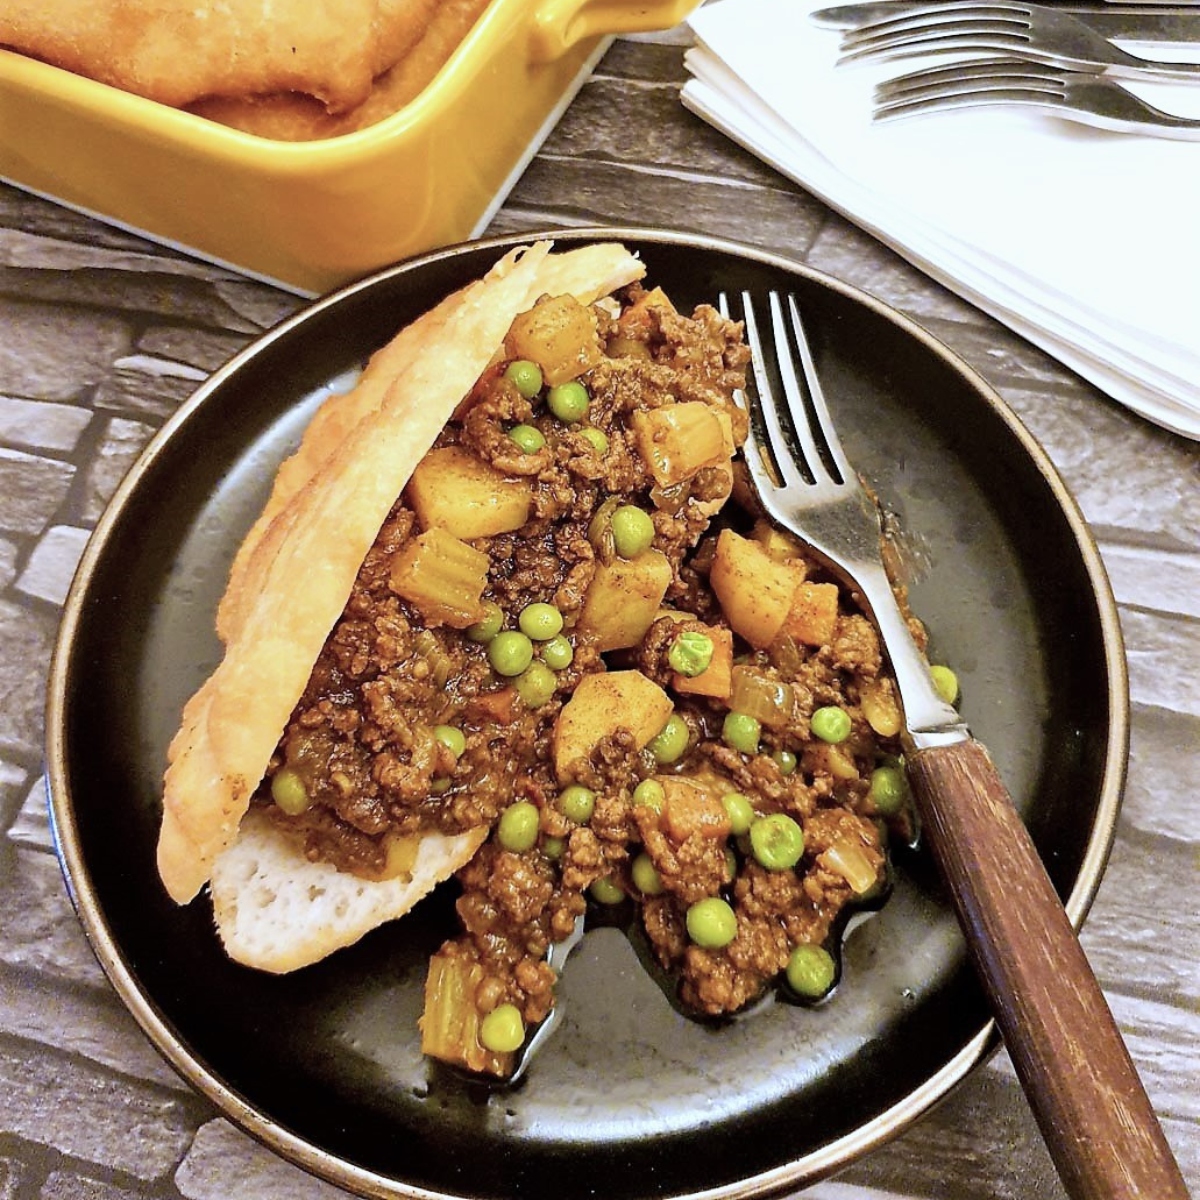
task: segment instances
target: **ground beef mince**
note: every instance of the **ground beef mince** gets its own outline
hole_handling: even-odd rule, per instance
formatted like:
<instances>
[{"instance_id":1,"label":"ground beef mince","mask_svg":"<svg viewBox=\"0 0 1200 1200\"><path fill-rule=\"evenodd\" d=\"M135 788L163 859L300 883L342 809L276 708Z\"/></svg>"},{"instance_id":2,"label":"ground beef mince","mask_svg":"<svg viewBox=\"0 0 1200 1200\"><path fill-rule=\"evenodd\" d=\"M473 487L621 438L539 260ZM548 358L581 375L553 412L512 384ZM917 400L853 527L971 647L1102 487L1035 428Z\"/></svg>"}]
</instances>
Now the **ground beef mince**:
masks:
<instances>
[{"instance_id":1,"label":"ground beef mince","mask_svg":"<svg viewBox=\"0 0 1200 1200\"><path fill-rule=\"evenodd\" d=\"M458 876L460 930L432 961L422 1025L425 1052L473 1069L508 1074L527 1031L552 1010L555 978L546 956L593 904L627 905L684 1008L714 1018L745 1007L783 980L788 994L813 999L831 988L838 917L881 891L887 831L905 805L898 755L899 710L873 627L794 539L758 517L731 461L746 432L738 397L748 359L739 328L707 306L686 317L659 291L636 287L597 307L549 297L515 323L503 349L455 414L385 522L284 734L258 801L311 856L374 879L405 868L403 847L424 832L490 827L491 836Z\"/></svg>"}]
</instances>

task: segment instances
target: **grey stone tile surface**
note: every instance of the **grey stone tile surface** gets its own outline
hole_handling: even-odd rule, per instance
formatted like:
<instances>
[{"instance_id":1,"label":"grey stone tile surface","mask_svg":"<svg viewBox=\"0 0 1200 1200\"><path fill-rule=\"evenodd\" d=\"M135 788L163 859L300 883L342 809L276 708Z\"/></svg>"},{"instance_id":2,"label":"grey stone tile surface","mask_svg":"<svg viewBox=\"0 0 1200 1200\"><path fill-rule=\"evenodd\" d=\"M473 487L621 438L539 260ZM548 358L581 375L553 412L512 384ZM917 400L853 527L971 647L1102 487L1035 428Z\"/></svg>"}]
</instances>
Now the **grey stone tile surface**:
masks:
<instances>
[{"instance_id":1,"label":"grey stone tile surface","mask_svg":"<svg viewBox=\"0 0 1200 1200\"><path fill-rule=\"evenodd\" d=\"M236 1127L174 1073L126 1011L98 964L65 890L47 819L43 755L46 672L70 579L89 535L122 479L154 434L200 382L260 333L298 310L302 299L9 187L0 187L0 1200L331 1200L345 1193L281 1159ZM1049 454L1088 522L1110 575L1127 646L1133 708L1129 781L1116 844L1082 938L1190 1181L1200 1184L1200 1111L1195 1084L1200 1040L1200 931L1189 895L1200 839L1200 790L1194 786L1200 734L1200 546L1200 460L1196 446L1139 419L684 112L678 102L686 31L619 40L514 188L490 232L608 223L657 224L740 240L805 261L891 304L951 346L995 389ZM1008 1059L1001 1053L909 1131L805 1194L816 1200L1061 1200L1063 1193Z\"/></svg>"}]
</instances>

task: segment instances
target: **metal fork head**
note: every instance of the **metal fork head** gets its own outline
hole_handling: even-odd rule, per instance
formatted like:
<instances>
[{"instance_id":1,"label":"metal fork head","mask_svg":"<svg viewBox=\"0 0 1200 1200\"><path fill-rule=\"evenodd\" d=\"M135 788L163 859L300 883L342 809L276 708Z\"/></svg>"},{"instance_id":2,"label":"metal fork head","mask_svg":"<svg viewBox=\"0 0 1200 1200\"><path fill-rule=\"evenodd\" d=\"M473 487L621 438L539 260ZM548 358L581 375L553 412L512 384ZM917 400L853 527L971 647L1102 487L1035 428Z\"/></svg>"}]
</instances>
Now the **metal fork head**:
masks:
<instances>
[{"instance_id":1,"label":"metal fork head","mask_svg":"<svg viewBox=\"0 0 1200 1200\"><path fill-rule=\"evenodd\" d=\"M739 296L746 337L752 356L752 384L757 404L749 406L749 428L743 456L762 504L773 520L800 535L838 571L852 574L861 557L878 555L881 530L878 511L849 462L834 429L794 295L785 300L775 291L768 295L768 328L762 330L751 294L745 291ZM728 315L728 299L722 294L719 306ZM843 543L850 544L856 553L847 556Z\"/></svg>"},{"instance_id":2,"label":"metal fork head","mask_svg":"<svg viewBox=\"0 0 1200 1200\"><path fill-rule=\"evenodd\" d=\"M916 71L887 80L877 85L874 92L875 118L886 119L951 108L1005 102L1038 104L1048 106L1066 102L1069 82L1067 74L1057 68L1015 59L993 58Z\"/></svg>"},{"instance_id":3,"label":"metal fork head","mask_svg":"<svg viewBox=\"0 0 1200 1200\"><path fill-rule=\"evenodd\" d=\"M986 39L989 44L1011 48L1024 46L1029 42L1032 12L1027 6L1002 0L992 3L969 0L959 3L949 3L926 5L848 30L842 36L842 62L901 56L899 52L925 53L948 49L972 48L979 39Z\"/></svg>"},{"instance_id":4,"label":"metal fork head","mask_svg":"<svg viewBox=\"0 0 1200 1200\"><path fill-rule=\"evenodd\" d=\"M1000 58L918 70L876 86L874 118L886 120L1000 104L1016 104L1046 110L1051 114L1107 130L1153 135L1180 140L1200 141L1200 121L1163 112L1111 79L1087 73L1079 73L1025 61Z\"/></svg>"},{"instance_id":5,"label":"metal fork head","mask_svg":"<svg viewBox=\"0 0 1200 1200\"><path fill-rule=\"evenodd\" d=\"M866 24L843 34L841 62L883 60L935 53L970 51L1004 53L1062 67L1123 70L1141 68L1148 64L1122 50L1070 13L1012 0L952 0L944 4L928 5L885 20Z\"/></svg>"},{"instance_id":6,"label":"metal fork head","mask_svg":"<svg viewBox=\"0 0 1200 1200\"><path fill-rule=\"evenodd\" d=\"M862 600L877 624L899 688L908 731L918 746L961 740L967 733L956 711L939 697L931 681L928 665L914 641L884 565L881 514L877 501L850 465L833 424L795 298L784 300L775 292L768 294L769 328L762 330L751 294L743 291L738 299L752 358L753 403L749 403L749 431L743 454L757 494L768 517L803 540ZM718 306L723 314L731 317L729 299L722 293Z\"/></svg>"}]
</instances>

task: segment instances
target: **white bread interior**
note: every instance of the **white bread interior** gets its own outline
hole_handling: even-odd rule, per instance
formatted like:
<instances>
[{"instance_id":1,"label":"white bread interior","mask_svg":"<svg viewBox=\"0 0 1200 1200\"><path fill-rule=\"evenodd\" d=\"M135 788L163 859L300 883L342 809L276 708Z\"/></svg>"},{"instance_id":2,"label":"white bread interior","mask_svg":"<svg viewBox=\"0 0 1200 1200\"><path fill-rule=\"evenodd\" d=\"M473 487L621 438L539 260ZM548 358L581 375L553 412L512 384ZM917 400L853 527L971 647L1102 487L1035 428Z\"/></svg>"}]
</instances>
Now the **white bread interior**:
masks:
<instances>
[{"instance_id":1,"label":"white bread interior","mask_svg":"<svg viewBox=\"0 0 1200 1200\"><path fill-rule=\"evenodd\" d=\"M482 827L454 837L429 832L422 839L411 871L391 879L373 882L339 870L329 863L308 861L297 844L280 834L264 814L252 808L243 819L236 842L216 859L211 877L211 893L218 934L228 955L235 961L270 973L285 973L307 966L354 942L375 928L406 913L438 884L466 864L488 833Z\"/></svg>"}]
</instances>

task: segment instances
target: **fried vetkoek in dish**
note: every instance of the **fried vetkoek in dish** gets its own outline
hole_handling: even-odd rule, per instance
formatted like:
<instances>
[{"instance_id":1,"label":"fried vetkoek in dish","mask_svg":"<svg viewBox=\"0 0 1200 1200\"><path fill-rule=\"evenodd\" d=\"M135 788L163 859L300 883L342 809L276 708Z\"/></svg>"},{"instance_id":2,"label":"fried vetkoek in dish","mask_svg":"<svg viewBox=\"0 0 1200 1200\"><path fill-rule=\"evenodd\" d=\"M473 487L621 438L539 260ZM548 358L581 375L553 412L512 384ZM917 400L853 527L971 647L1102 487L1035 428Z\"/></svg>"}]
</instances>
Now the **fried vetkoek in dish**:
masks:
<instances>
[{"instance_id":1,"label":"fried vetkoek in dish","mask_svg":"<svg viewBox=\"0 0 1200 1200\"><path fill-rule=\"evenodd\" d=\"M217 675L191 704L168 780L163 874L177 899L188 899L210 870L218 929L232 957L269 971L293 970L403 912L440 879L457 874L459 930L431 960L421 1027L425 1053L473 1070L508 1076L530 1031L552 1011L556 976L546 957L592 904L626 905L681 1006L705 1017L740 1011L782 980L791 996L818 998L834 985L839 918L884 890L886 822L902 803L898 705L872 625L794 539L761 520L733 462L747 421L737 399L748 358L739 327L705 305L684 316L662 291L631 283L639 265L611 248L589 248L603 259L591 287L566 284L573 255L503 264L478 311L497 306L491 288L508 288L488 332L465 337L455 297L400 337L374 359L356 390L319 413L236 561L217 625L230 650ZM180 769L206 733L238 743L245 710L281 651L261 641L305 625L284 656L292 665L260 728L253 763L238 764L236 802L210 806L200 829L190 825L193 792L212 775L215 746L201 747L198 772ZM291 621L305 611L328 566L340 581L318 621ZM523 268L534 276L522 300L510 280ZM282 595L303 576L306 596ZM396 435L382 446L377 421Z\"/></svg>"},{"instance_id":2,"label":"fried vetkoek in dish","mask_svg":"<svg viewBox=\"0 0 1200 1200\"><path fill-rule=\"evenodd\" d=\"M399 110L423 90L449 58L487 5L485 0L224 0L220 5L183 0L7 0L0 8L0 45L126 91L268 138L293 141L325 138L362 129Z\"/></svg>"}]
</instances>

